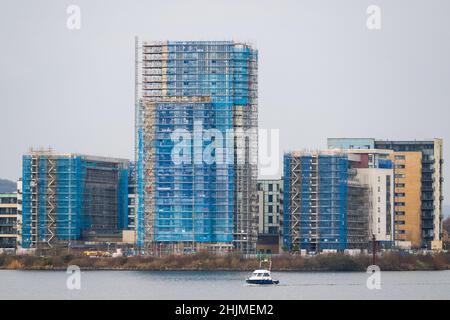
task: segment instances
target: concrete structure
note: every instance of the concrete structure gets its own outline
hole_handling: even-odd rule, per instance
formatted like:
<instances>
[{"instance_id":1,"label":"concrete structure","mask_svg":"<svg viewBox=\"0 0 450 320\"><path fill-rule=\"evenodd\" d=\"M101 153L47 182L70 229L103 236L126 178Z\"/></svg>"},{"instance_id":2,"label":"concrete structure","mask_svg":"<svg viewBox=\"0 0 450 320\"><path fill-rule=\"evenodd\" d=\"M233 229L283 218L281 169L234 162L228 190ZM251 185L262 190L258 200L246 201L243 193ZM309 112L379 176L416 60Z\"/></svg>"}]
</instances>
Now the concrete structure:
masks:
<instances>
[{"instance_id":1,"label":"concrete structure","mask_svg":"<svg viewBox=\"0 0 450 320\"><path fill-rule=\"evenodd\" d=\"M292 152L284 155L284 218L283 229L284 244L289 251L325 252L334 251L343 251L347 249L366 249L368 244L368 218L370 202L368 187L356 179L357 170L352 165L361 163L361 156L349 154L338 151L326 150L324 151L316 151Z\"/></svg>"},{"instance_id":2,"label":"concrete structure","mask_svg":"<svg viewBox=\"0 0 450 320\"><path fill-rule=\"evenodd\" d=\"M141 251L148 254L185 253L199 250L220 251L238 250L245 253L251 253L256 251L257 225L256 181L257 170L257 51L248 44L229 41L181 41L149 42L136 40L136 98L135 102L136 122L135 142L137 173L136 242ZM183 161L174 161L172 151L184 145ZM174 138L172 134L181 131L186 134ZM210 164L204 159L205 155L213 160ZM214 139L213 150L207 149Z\"/></svg>"},{"instance_id":3,"label":"concrete structure","mask_svg":"<svg viewBox=\"0 0 450 320\"><path fill-rule=\"evenodd\" d=\"M257 188L258 192L258 234L280 234L281 232L282 219L283 215L282 211L283 205L283 179L265 179L263 180L258 180L258 184Z\"/></svg>"},{"instance_id":4,"label":"concrete structure","mask_svg":"<svg viewBox=\"0 0 450 320\"><path fill-rule=\"evenodd\" d=\"M387 248L391 247L394 243L394 179L393 156L394 152L391 150L385 150L369 149L365 147L371 145L366 139L362 139L364 144L363 147L354 149L338 149L349 154L357 155L361 158L358 162L352 163L357 172L356 178L363 184L368 186L371 198L369 210L369 236L375 235L375 238L379 246ZM347 146L351 146L359 141L358 140L350 142Z\"/></svg>"},{"instance_id":5,"label":"concrete structure","mask_svg":"<svg viewBox=\"0 0 450 320\"><path fill-rule=\"evenodd\" d=\"M27 249L34 249L43 250L61 247L72 247L82 245L87 241L92 242L108 242L122 239L121 231L126 228L127 220L127 200L128 160L73 154L60 154L54 153L50 150L31 150L29 154L23 156L22 198L22 248Z\"/></svg>"},{"instance_id":6,"label":"concrete structure","mask_svg":"<svg viewBox=\"0 0 450 320\"><path fill-rule=\"evenodd\" d=\"M267 253L279 253L281 248L282 241L281 237L283 212L283 179L265 179L263 180L258 180L258 184L257 188L258 192L258 232L257 251Z\"/></svg>"},{"instance_id":7,"label":"concrete structure","mask_svg":"<svg viewBox=\"0 0 450 320\"><path fill-rule=\"evenodd\" d=\"M442 192L443 178L442 172L443 160L443 143L442 139L399 141L389 141L370 139L366 139L358 145L358 139L348 138L327 139L329 146L347 148L350 144L355 148L363 148L368 145L373 145L375 149L392 150L396 153L396 175L395 190L396 196L395 203L396 221L395 228L398 228L398 238L402 247L408 247L408 241L413 248L424 248L440 250L442 246L442 206L443 196ZM420 153L420 167L417 159L418 155L413 152ZM420 241L417 237L417 233L420 228Z\"/></svg>"},{"instance_id":8,"label":"concrete structure","mask_svg":"<svg viewBox=\"0 0 450 320\"><path fill-rule=\"evenodd\" d=\"M371 205L369 213L369 235L375 235L375 240L384 247L391 247L394 242L394 184L393 169L383 168L357 168L357 179L363 184L368 185L371 198Z\"/></svg>"},{"instance_id":9,"label":"concrete structure","mask_svg":"<svg viewBox=\"0 0 450 320\"><path fill-rule=\"evenodd\" d=\"M16 248L17 240L17 193L7 193L5 194L0 194L0 250L8 249L13 250Z\"/></svg>"}]
</instances>

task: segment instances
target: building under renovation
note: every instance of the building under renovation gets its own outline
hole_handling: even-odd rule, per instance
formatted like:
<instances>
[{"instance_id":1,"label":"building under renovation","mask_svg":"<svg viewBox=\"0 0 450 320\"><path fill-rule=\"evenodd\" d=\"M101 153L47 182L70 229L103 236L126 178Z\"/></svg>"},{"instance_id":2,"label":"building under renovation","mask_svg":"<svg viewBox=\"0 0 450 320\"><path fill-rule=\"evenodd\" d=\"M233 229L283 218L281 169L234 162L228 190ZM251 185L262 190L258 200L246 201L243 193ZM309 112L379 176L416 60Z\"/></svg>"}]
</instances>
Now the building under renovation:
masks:
<instances>
[{"instance_id":1,"label":"building under renovation","mask_svg":"<svg viewBox=\"0 0 450 320\"><path fill-rule=\"evenodd\" d=\"M257 51L247 44L228 41L148 42L136 40L136 127L135 137L137 187L136 210L136 243L147 254L184 253L203 249L221 252L235 249L244 252L254 252L257 234L257 216L256 189L257 165ZM178 162L173 156L181 156ZM180 148L182 153L172 151Z\"/></svg>"},{"instance_id":2,"label":"building under renovation","mask_svg":"<svg viewBox=\"0 0 450 320\"><path fill-rule=\"evenodd\" d=\"M23 157L22 198L22 247L26 249L45 249L80 245L86 241L109 241L121 238L121 230L125 228L127 223L128 171L128 165L129 161L125 160L74 154L57 154L50 151L32 151Z\"/></svg>"},{"instance_id":3,"label":"building under renovation","mask_svg":"<svg viewBox=\"0 0 450 320\"><path fill-rule=\"evenodd\" d=\"M359 182L356 178L356 170L352 168L352 162L359 160L345 153L331 151L305 152L292 152L284 155L284 217L283 228L285 248L289 251L295 251L304 250L308 252L341 251L348 249L366 249L368 242L368 215L370 203L367 186Z\"/></svg>"},{"instance_id":4,"label":"building under renovation","mask_svg":"<svg viewBox=\"0 0 450 320\"><path fill-rule=\"evenodd\" d=\"M401 248L424 248L436 250L442 250L443 242L442 222L443 184L443 139L437 139L396 141L390 140L378 140L371 138L328 138L328 148L393 150L393 154L390 159L394 162L394 205L395 217L394 232L396 245Z\"/></svg>"}]
</instances>

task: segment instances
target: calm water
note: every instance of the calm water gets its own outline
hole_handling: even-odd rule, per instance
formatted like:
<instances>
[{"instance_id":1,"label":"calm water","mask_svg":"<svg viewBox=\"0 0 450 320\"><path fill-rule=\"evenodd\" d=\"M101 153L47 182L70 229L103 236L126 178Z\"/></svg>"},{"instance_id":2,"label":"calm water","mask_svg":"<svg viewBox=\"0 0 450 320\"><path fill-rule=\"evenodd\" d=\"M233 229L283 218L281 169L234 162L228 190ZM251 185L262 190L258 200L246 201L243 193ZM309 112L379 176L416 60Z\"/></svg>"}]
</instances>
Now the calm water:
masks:
<instances>
[{"instance_id":1,"label":"calm water","mask_svg":"<svg viewBox=\"0 0 450 320\"><path fill-rule=\"evenodd\" d=\"M229 272L157 272L115 271L97 271L81 272L81 290L68 290L66 287L67 273L57 271L12 271L0 270L0 299L450 299L450 271L418 272L381 272L381 290L368 290L366 286L367 273L318 273L274 272L274 278L281 280L279 286L250 286L243 284L247 273Z\"/></svg>"}]
</instances>

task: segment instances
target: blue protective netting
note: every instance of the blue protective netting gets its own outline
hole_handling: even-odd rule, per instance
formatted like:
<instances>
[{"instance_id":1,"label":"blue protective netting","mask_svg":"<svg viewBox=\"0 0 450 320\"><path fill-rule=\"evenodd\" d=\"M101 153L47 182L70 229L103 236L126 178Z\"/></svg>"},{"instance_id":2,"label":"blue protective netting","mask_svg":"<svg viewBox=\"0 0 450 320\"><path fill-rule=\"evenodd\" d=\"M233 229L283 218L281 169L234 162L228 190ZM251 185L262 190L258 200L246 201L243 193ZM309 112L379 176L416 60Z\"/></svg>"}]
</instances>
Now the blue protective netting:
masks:
<instances>
[{"instance_id":1,"label":"blue protective netting","mask_svg":"<svg viewBox=\"0 0 450 320\"><path fill-rule=\"evenodd\" d=\"M318 156L318 188L319 238L317 250L332 249L341 251L347 248L347 214L348 192L348 159L346 155L330 155L324 154ZM312 250L311 238L310 234L311 230L311 214L312 210L311 203L311 193L316 191L312 188L311 171L313 170L312 157L307 155L300 156L301 175L300 204L301 205L299 230L300 236L300 249ZM292 250L292 235L290 234L291 206L290 200L291 196L290 183L292 178L291 173L291 160L293 156L290 154L284 154L284 219L283 223L284 237L284 243L288 250Z\"/></svg>"},{"instance_id":2,"label":"blue protective netting","mask_svg":"<svg viewBox=\"0 0 450 320\"><path fill-rule=\"evenodd\" d=\"M110 232L124 228L127 214L128 180L128 166L117 163L89 161L80 156L58 156L54 158L56 164L55 171L55 196L56 240L66 241L71 240L80 240L84 231L92 230ZM49 219L48 215L49 209L48 197L49 193L48 186L50 177L48 173L48 158L41 155L38 159L37 184L37 201L36 205L37 211L37 241L47 241L50 236L48 229ZM23 158L23 164L22 239L22 246L30 249L33 234L31 217L32 203L31 199L32 189L31 183L32 171L32 157L26 154Z\"/></svg>"},{"instance_id":3,"label":"blue protective netting","mask_svg":"<svg viewBox=\"0 0 450 320\"><path fill-rule=\"evenodd\" d=\"M233 238L234 182L235 173L233 164L209 164L174 166L169 155L173 146L168 134L173 130L182 128L191 131L194 121L202 121L204 129L215 128L225 136L226 130L233 128L233 105L247 106L250 98L250 75L249 59L257 59L257 52L246 46L238 46L232 42L199 42L167 42L168 56L166 67L166 97L210 97L211 103L158 103L155 113L157 120L156 132L155 189L155 208L144 208L145 197L144 160L146 156L146 144L144 140L142 128L144 113L138 107L137 125L137 170L138 196L137 219L137 245L141 246L146 242L144 210L152 210L155 214L153 229L153 239L146 239L154 241L232 242Z\"/></svg>"}]
</instances>

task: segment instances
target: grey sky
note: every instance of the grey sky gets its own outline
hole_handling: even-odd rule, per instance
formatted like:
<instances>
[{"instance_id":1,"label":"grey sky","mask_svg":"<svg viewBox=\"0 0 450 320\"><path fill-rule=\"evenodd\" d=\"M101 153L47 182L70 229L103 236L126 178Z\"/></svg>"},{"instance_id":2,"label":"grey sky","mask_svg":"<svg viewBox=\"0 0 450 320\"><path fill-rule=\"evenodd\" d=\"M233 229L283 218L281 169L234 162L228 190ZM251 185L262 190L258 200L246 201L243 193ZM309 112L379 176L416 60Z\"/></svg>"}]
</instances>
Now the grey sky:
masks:
<instances>
[{"instance_id":1,"label":"grey sky","mask_svg":"<svg viewBox=\"0 0 450 320\"><path fill-rule=\"evenodd\" d=\"M51 146L57 151L133 158L134 94L134 34L150 40L249 40L259 48L259 112L260 128L281 128L281 149L326 148L326 137L368 137L402 139L444 137L445 158L449 160L450 129L448 125L450 110L450 34L450 1L368 1L362 0L294 1L211 1L61 1L3 0L0 9L0 137L0 177L14 179L20 176L21 156L31 146ZM382 12L382 30L370 32L366 27L366 8L372 4L380 5ZM71 3L81 7L81 31L69 31L66 27L66 9ZM450 176L446 165L445 203L450 197L447 186Z\"/></svg>"}]
</instances>

